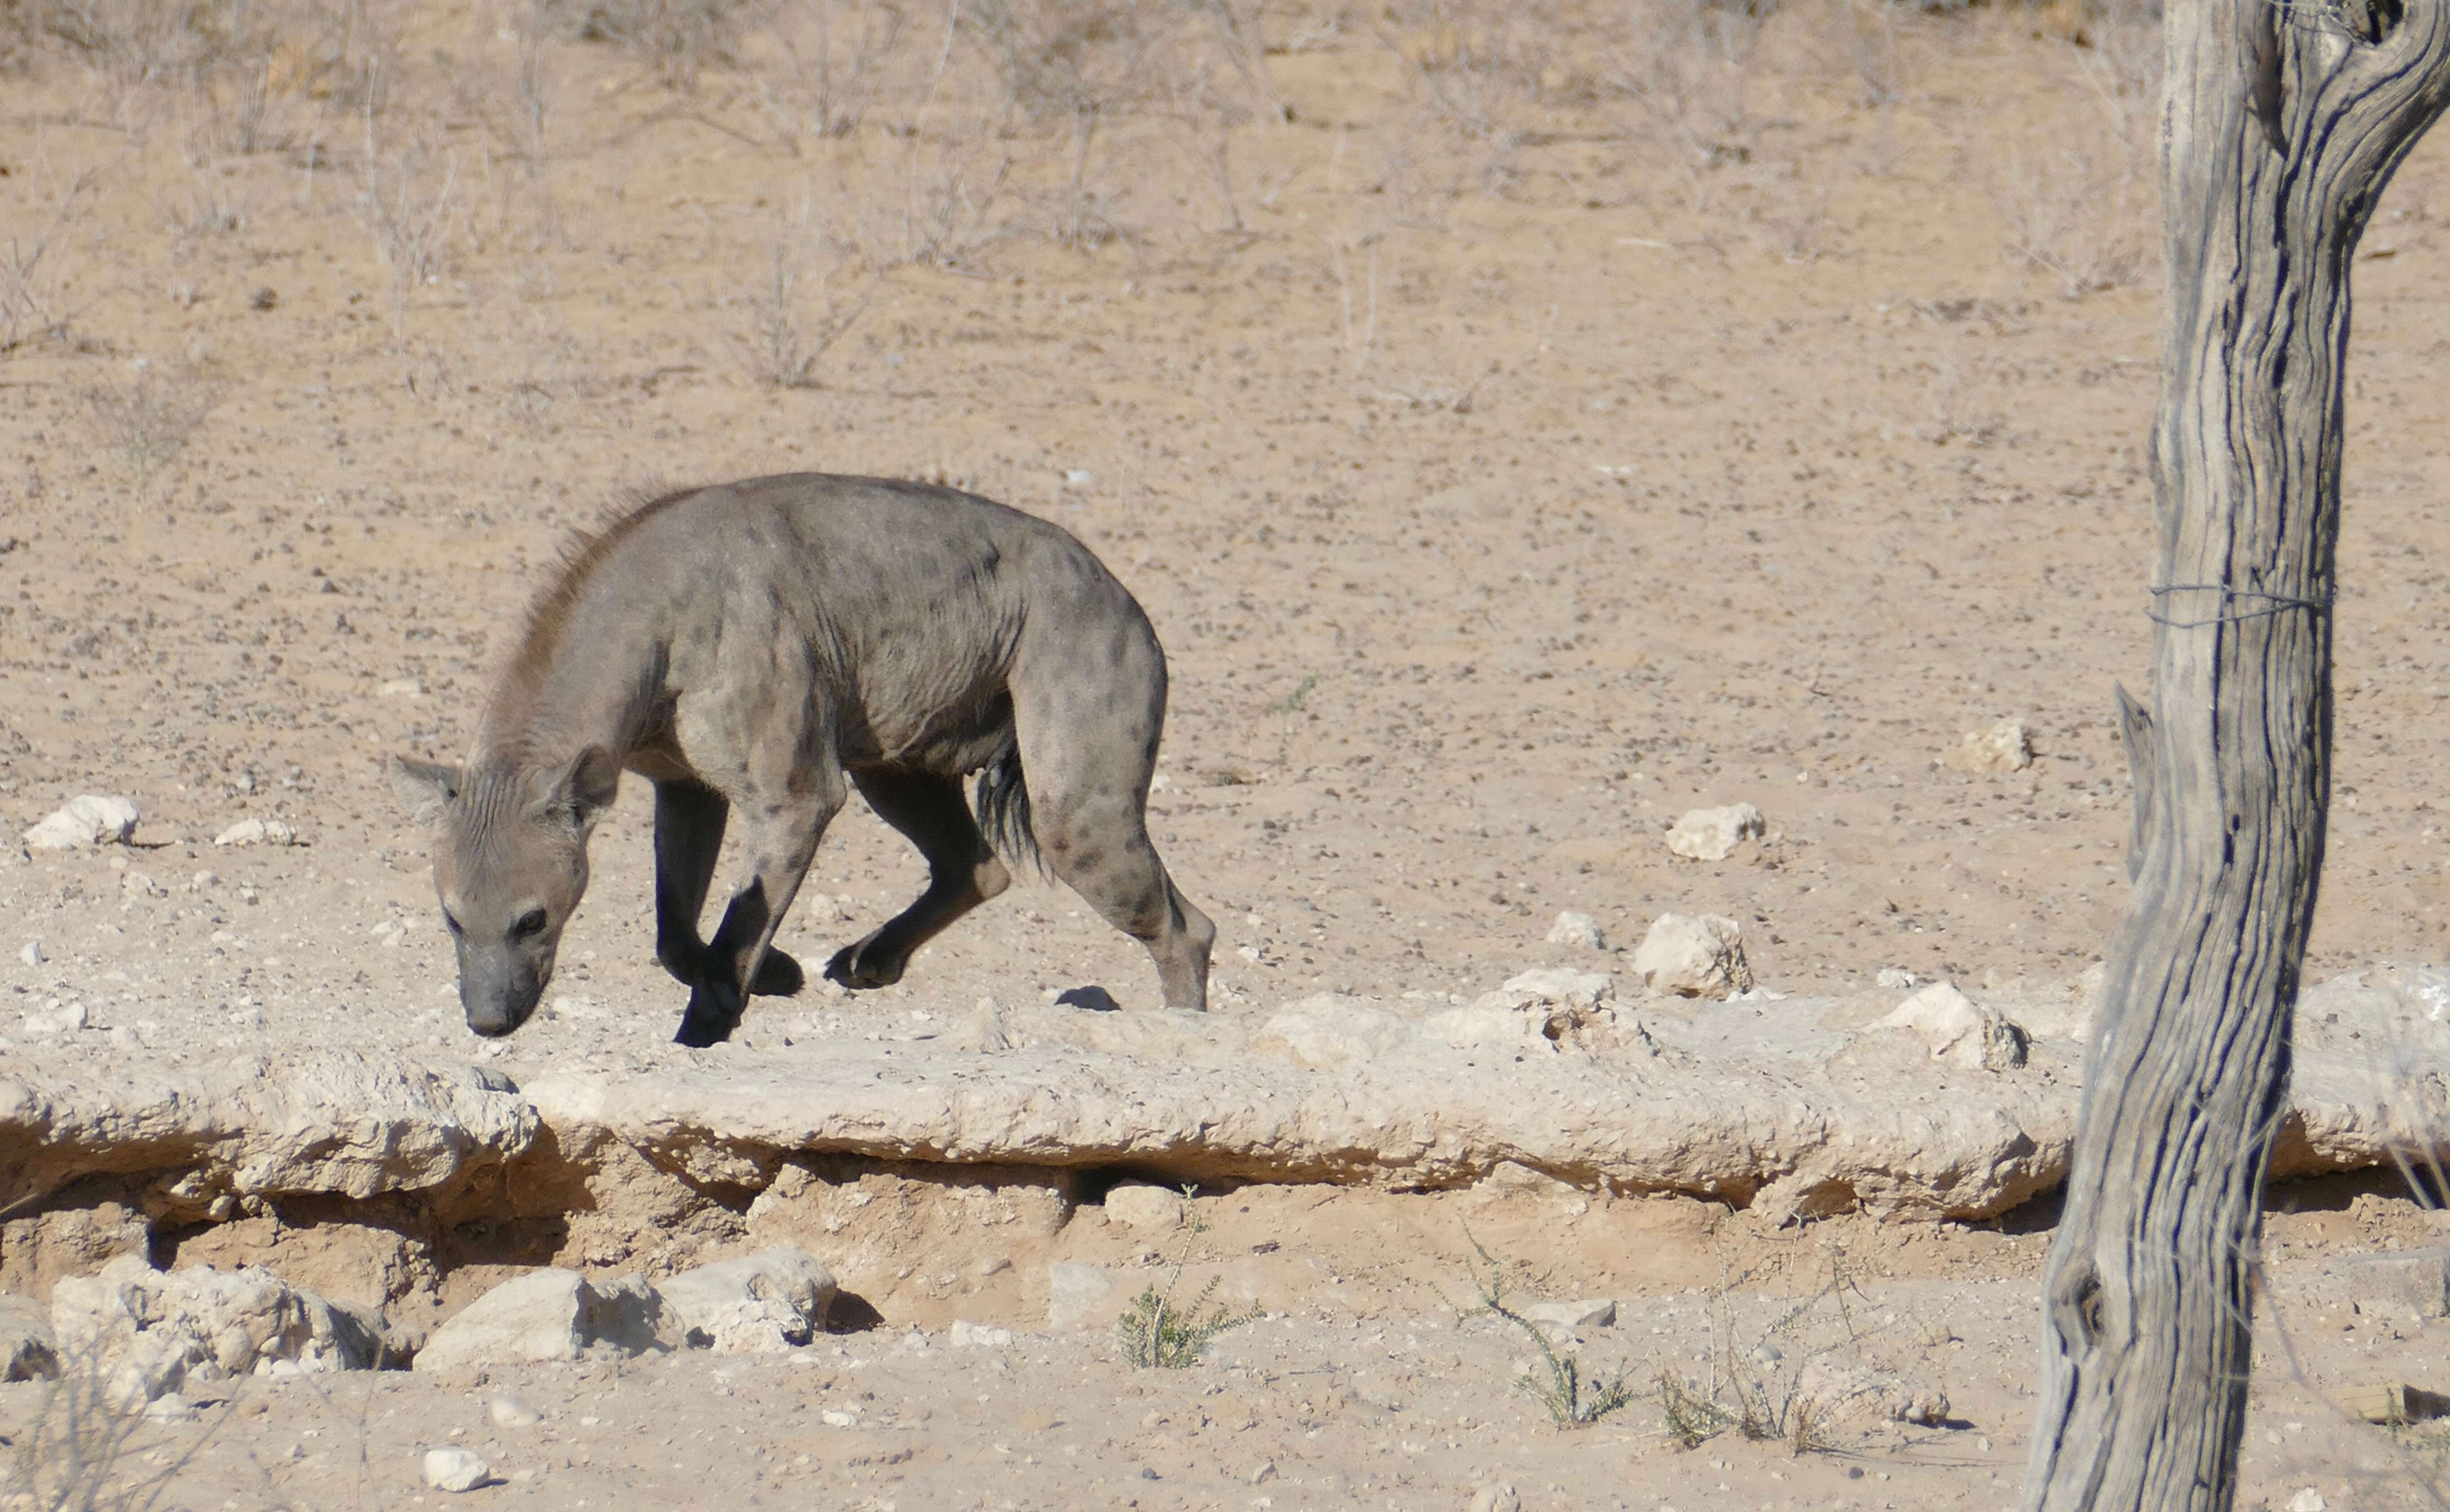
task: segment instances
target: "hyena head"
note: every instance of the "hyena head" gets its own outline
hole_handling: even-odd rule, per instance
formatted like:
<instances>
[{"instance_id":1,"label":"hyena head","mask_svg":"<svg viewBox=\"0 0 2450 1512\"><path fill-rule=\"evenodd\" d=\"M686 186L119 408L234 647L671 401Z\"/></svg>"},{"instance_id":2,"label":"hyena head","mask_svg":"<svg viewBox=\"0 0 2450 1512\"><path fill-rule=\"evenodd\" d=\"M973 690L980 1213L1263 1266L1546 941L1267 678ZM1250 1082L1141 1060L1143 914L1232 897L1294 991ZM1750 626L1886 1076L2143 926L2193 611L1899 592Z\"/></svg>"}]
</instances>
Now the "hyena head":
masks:
<instances>
[{"instance_id":1,"label":"hyena head","mask_svg":"<svg viewBox=\"0 0 2450 1512\"><path fill-rule=\"evenodd\" d=\"M434 877L445 921L455 946L460 997L469 1027L482 1037L501 1037L516 1030L533 1013L552 975L560 934L583 895L589 878L587 843L595 822L614 799L620 768L618 761L601 747L591 746L568 761L549 766L496 762L462 768L397 758L394 768L396 787L414 814L435 824Z\"/></svg>"}]
</instances>

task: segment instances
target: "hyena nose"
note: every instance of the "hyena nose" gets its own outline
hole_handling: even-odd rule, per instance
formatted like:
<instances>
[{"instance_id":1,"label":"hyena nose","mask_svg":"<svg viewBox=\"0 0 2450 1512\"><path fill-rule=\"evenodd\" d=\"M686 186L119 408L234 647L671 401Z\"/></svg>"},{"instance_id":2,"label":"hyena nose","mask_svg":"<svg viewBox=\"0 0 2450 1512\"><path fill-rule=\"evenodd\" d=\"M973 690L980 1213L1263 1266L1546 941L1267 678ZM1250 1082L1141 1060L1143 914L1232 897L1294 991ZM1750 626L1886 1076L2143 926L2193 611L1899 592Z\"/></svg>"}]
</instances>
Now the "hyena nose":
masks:
<instances>
[{"instance_id":1,"label":"hyena nose","mask_svg":"<svg viewBox=\"0 0 2450 1512\"><path fill-rule=\"evenodd\" d=\"M535 993L521 993L514 982L471 980L463 977L461 996L466 1021L473 1032L489 1039L507 1037L522 1025L533 1011Z\"/></svg>"}]
</instances>

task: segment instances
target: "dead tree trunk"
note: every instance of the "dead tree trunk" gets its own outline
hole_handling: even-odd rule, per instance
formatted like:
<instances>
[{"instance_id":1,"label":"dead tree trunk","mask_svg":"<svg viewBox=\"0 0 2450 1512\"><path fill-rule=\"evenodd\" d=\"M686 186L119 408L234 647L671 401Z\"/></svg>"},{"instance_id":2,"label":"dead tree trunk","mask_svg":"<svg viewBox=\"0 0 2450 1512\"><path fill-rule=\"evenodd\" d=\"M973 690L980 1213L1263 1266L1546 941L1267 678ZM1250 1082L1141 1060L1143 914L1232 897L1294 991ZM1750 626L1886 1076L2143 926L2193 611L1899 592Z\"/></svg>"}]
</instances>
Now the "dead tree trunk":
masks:
<instances>
[{"instance_id":1,"label":"dead tree trunk","mask_svg":"<svg viewBox=\"0 0 2450 1512\"><path fill-rule=\"evenodd\" d=\"M2102 1013L2088 1057L2074 1163L2045 1283L2045 1381L2025 1502L2033 1512L2225 1509L2231 1503L2246 1396L2262 1190L2287 1088L2292 1014L2324 848L2331 727L2329 664L2351 257L2376 200L2398 164L2450 100L2450 0L2168 0L2163 176L2167 291L2153 456L2158 518L2154 716L2139 722L2142 859L2134 897L2110 955Z\"/></svg>"}]
</instances>

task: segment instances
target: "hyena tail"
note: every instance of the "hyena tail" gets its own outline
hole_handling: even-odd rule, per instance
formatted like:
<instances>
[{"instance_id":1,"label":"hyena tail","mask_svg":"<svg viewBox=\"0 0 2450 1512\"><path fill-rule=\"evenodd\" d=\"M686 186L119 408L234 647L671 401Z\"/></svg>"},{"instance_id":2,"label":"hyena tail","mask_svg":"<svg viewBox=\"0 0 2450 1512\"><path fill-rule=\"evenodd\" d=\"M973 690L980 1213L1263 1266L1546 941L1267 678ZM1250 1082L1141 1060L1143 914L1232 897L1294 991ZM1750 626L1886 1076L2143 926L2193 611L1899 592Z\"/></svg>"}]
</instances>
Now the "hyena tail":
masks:
<instances>
[{"instance_id":1,"label":"hyena tail","mask_svg":"<svg viewBox=\"0 0 2450 1512\"><path fill-rule=\"evenodd\" d=\"M1045 869L1033 828L1031 803L1018 747L1009 746L980 776L975 792L975 813L981 829L999 857L1015 865L1025 863L1042 873Z\"/></svg>"}]
</instances>

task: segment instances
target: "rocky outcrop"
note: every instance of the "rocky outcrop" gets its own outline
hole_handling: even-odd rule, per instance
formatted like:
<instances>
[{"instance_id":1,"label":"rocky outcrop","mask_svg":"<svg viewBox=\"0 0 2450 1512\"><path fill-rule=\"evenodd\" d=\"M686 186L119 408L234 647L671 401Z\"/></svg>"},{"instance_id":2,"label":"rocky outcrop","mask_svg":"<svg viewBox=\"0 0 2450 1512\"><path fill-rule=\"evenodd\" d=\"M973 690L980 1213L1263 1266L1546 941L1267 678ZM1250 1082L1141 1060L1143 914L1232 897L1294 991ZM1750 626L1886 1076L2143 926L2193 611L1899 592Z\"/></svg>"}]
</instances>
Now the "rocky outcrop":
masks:
<instances>
[{"instance_id":1,"label":"rocky outcrop","mask_svg":"<svg viewBox=\"0 0 2450 1512\"><path fill-rule=\"evenodd\" d=\"M113 1403L132 1407L182 1390L193 1383L220 1381L282 1368L310 1372L373 1367L382 1358L379 1324L251 1266L226 1272L200 1267L164 1273L132 1255L111 1261L95 1277L62 1280L53 1291L51 1320L55 1350L95 1372Z\"/></svg>"},{"instance_id":2,"label":"rocky outcrop","mask_svg":"<svg viewBox=\"0 0 2450 1512\"><path fill-rule=\"evenodd\" d=\"M16 1057L0 1070L0 1202L26 1203L96 1173L146 1177L145 1205L150 1217L186 1220L224 1217L242 1197L321 1192L352 1196L445 1189L526 1152L539 1129L535 1108L499 1073L454 1063L424 1064L397 1053L320 1050L242 1056L185 1066L132 1054L105 1063L47 1066L40 1057Z\"/></svg>"},{"instance_id":3,"label":"rocky outcrop","mask_svg":"<svg viewBox=\"0 0 2450 1512\"><path fill-rule=\"evenodd\" d=\"M1856 1208L1931 1217L1985 1218L2051 1188L2065 1173L2081 1045L2016 1025L2084 1026L2065 1005L1939 989L1836 1002L1748 993L1730 1000L1641 998L1604 972L1526 972L1480 998L1313 997L1267 1014L1205 1016L985 1004L962 1020L995 1032L884 1039L850 1011L764 1040L698 1054L666 1047L557 1063L552 1037L530 1031L537 1062L499 1071L333 1050L177 1068L128 1056L51 1074L33 1056L0 1074L0 1200L33 1200L100 1172L152 1221L224 1215L235 1201L306 1193L406 1193L439 1212L578 1212L603 1196L586 1186L628 1171L745 1200L809 1158L828 1155L1032 1169L1123 1166L1155 1182L1222 1177L1442 1188L1526 1169L1590 1191L1682 1192L1803 1213ZM2370 972L2309 990L2301 1016L2296 1088L2275 1169L2284 1176L2441 1153L2448 1101L2427 1070L2450 1058L2450 974L2410 969Z\"/></svg>"}]
</instances>

